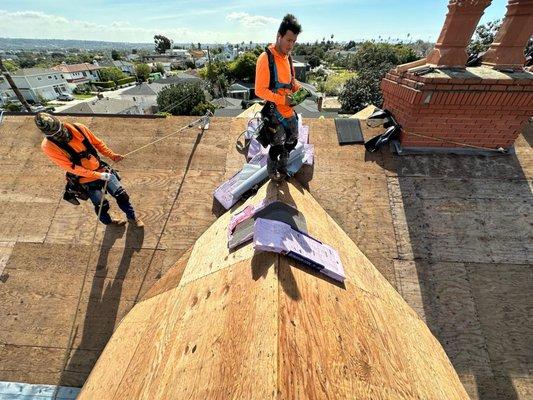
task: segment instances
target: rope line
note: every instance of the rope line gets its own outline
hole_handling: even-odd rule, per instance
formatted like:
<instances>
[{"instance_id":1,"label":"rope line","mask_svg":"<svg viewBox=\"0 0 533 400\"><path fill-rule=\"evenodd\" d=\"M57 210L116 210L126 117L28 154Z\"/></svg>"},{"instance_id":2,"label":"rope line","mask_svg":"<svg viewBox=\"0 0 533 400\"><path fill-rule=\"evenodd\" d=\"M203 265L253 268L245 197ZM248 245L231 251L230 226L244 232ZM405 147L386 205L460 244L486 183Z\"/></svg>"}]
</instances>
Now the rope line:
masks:
<instances>
[{"instance_id":1,"label":"rope line","mask_svg":"<svg viewBox=\"0 0 533 400\"><path fill-rule=\"evenodd\" d=\"M154 141L140 147L132 151L125 154L124 157L126 157L154 144L159 142L165 139L183 131L184 130L192 127L198 123L205 120L210 116L211 112L209 110L205 115L200 118L181 128L176 131Z\"/></svg>"},{"instance_id":2,"label":"rope line","mask_svg":"<svg viewBox=\"0 0 533 400\"><path fill-rule=\"evenodd\" d=\"M61 371L64 373L66 369L74 341L77 330L76 321L79 314L79 309L84 289L86 284L90 263L92 258L94 245L101 215L106 192L108 184L108 181L106 180L102 189L102 194L95 227L89 248L89 252L86 264L79 296L77 301L76 308L73 318ZM131 155L149 146L159 142L186 129L190 128L203 121L201 135L205 130L206 126L209 121L209 117L213 115L210 111L207 111L205 115L167 135L125 154L124 157ZM54 391L53 399L56 399L58 392L57 387ZM164 231L164 227L158 240L158 245L162 237ZM173 207L179 194L179 190L173 202ZM156 245L152 259L158 247ZM136 300L139 294L137 293Z\"/></svg>"},{"instance_id":3,"label":"rope line","mask_svg":"<svg viewBox=\"0 0 533 400\"><path fill-rule=\"evenodd\" d=\"M497 149L480 146L473 145L465 143L453 141L451 140L439 137L434 137L417 133L409 132L403 132L404 134L416 136L433 140L435 140L447 143L454 144L461 146L473 148L483 150L488 150L493 152L496 151L504 153L505 149L501 148L501 147Z\"/></svg>"}]
</instances>

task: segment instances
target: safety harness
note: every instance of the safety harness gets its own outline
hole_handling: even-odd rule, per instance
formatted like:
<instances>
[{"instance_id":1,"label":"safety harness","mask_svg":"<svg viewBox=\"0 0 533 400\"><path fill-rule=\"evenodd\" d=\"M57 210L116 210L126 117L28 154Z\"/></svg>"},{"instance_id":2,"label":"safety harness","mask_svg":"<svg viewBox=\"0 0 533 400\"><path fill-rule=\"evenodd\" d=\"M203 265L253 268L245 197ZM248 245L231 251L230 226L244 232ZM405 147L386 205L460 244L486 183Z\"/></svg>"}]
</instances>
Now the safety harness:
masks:
<instances>
[{"instance_id":1,"label":"safety harness","mask_svg":"<svg viewBox=\"0 0 533 400\"><path fill-rule=\"evenodd\" d=\"M80 152L79 152L74 149L67 143L58 141L51 137L46 138L68 154L73 168L77 165L82 166L81 160L85 158L95 157L98 162L97 170L103 167L109 167L108 164L102 161L97 151L88 139L81 128L76 124L72 124L73 128L82 135L83 138L82 143L86 149ZM66 178L67 182L65 188L63 199L75 205L80 205L78 199L84 200L88 200L88 193L86 188L79 181L80 177L77 175L66 171Z\"/></svg>"},{"instance_id":2,"label":"safety harness","mask_svg":"<svg viewBox=\"0 0 533 400\"><path fill-rule=\"evenodd\" d=\"M268 59L270 80L269 81L269 90L277 93L278 89L292 89L293 73L293 61L291 55L288 56L290 67L290 83L283 83L279 82L278 77L278 73L277 68L274 57L270 49L266 46L265 50ZM269 110L285 128L288 128L287 118L283 117L276 108L275 104L271 102L267 102L266 107L271 109Z\"/></svg>"},{"instance_id":3,"label":"safety harness","mask_svg":"<svg viewBox=\"0 0 533 400\"><path fill-rule=\"evenodd\" d=\"M81 134L83 138L82 143L86 150L78 152L68 145L68 143L58 141L51 137L48 137L47 139L66 152L69 156L73 168L77 165L82 167L81 160L85 158L89 158L91 156L95 157L99 163L98 169L102 166L102 162L99 156L97 151L92 144L85 135L80 127L76 124L71 124L77 132Z\"/></svg>"}]
</instances>

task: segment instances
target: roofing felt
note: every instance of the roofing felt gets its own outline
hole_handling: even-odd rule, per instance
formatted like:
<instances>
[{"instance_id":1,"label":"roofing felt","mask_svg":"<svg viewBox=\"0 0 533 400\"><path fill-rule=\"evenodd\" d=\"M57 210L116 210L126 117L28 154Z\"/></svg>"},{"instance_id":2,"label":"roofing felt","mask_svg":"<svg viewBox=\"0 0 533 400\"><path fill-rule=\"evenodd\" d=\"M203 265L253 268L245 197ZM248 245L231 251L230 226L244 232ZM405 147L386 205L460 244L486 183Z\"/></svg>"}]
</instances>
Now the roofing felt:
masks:
<instances>
[{"instance_id":1,"label":"roofing felt","mask_svg":"<svg viewBox=\"0 0 533 400\"><path fill-rule=\"evenodd\" d=\"M310 128L310 142L315 145L315 166L302 169L296 177L418 314L439 339L471 398L508 398L527 399L533 388L530 338L533 332L528 312L533 306L533 280L530 241L530 217L533 213L532 196L528 182L533 176L533 127L516 141L516 154L494 157L428 155L396 156L384 150L369 155L362 146L338 146L333 120L306 120ZM3 173L0 209L9 211L0 213L0 337L0 380L82 386L115 327L142 295L178 260L222 212L213 200L212 191L241 168L245 158L235 150L235 141L246 125L246 119L213 118L210 129L199 137L199 129L190 129L131 156L118 165L123 182L146 225L143 235L131 228L107 229L99 225L94 248L91 244L96 221L91 205L84 202L78 208L60 200L65 176L40 153L41 138L31 117L6 116L0 127L0 163ZM195 117L175 117L154 120L93 117L65 119L86 124L117 152L126 153L190 123ZM67 355L67 346L73 326L76 332L72 351ZM366 138L381 131L361 125ZM118 215L114 202L111 211Z\"/></svg>"}]
</instances>

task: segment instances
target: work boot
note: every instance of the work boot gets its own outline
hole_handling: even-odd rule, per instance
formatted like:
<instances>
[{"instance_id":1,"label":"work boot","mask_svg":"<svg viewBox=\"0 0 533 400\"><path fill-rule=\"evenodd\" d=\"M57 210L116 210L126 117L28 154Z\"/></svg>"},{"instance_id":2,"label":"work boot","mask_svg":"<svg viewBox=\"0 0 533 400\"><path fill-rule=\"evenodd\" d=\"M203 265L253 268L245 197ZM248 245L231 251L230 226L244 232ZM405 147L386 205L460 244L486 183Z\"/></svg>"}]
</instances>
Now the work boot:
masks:
<instances>
[{"instance_id":1,"label":"work boot","mask_svg":"<svg viewBox=\"0 0 533 400\"><path fill-rule=\"evenodd\" d=\"M129 224L137 228L141 228L144 227L144 223L143 222L140 218L136 217L137 218L133 219L128 218L128 220Z\"/></svg>"},{"instance_id":2,"label":"work boot","mask_svg":"<svg viewBox=\"0 0 533 400\"><path fill-rule=\"evenodd\" d=\"M126 224L126 221L123 219L117 218L113 218L109 224L107 225L114 226L122 226Z\"/></svg>"}]
</instances>

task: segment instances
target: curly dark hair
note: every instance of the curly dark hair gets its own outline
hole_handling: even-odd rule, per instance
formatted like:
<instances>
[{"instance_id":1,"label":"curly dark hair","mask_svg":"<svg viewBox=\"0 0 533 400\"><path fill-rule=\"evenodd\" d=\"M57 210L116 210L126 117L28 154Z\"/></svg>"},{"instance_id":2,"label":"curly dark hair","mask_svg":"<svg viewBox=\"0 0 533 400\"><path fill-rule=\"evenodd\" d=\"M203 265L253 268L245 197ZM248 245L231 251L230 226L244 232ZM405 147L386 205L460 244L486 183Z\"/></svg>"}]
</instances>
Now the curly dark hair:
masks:
<instances>
[{"instance_id":1,"label":"curly dark hair","mask_svg":"<svg viewBox=\"0 0 533 400\"><path fill-rule=\"evenodd\" d=\"M292 31L296 35L300 34L302 30L301 26L294 15L290 14L286 14L288 15L285 15L282 21L278 30L278 32L282 37L286 34L288 30Z\"/></svg>"}]
</instances>

